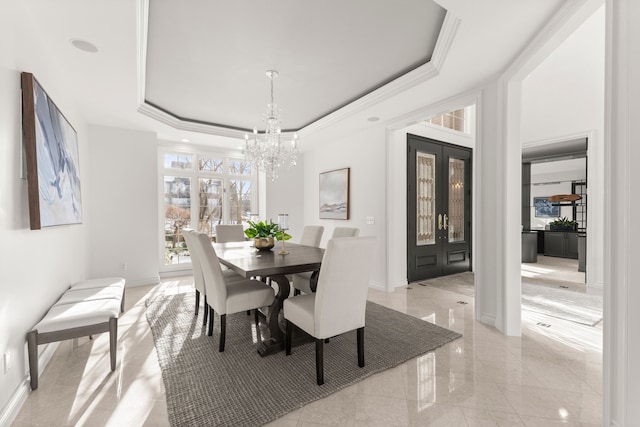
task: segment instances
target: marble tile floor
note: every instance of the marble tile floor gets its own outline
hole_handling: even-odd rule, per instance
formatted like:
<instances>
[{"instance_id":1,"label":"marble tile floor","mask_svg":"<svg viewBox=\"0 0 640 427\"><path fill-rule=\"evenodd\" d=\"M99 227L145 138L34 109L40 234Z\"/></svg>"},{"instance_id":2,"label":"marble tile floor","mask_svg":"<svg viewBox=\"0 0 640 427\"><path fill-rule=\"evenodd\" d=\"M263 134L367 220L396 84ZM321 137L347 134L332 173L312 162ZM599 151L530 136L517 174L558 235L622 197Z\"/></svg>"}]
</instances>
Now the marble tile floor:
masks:
<instances>
[{"instance_id":1,"label":"marble tile floor","mask_svg":"<svg viewBox=\"0 0 640 427\"><path fill-rule=\"evenodd\" d=\"M506 337L496 330L475 320L473 298L447 290L413 284L390 293L370 289L369 300L462 333L463 337L436 350L366 379L352 386L286 415L267 426L529 426L600 426L602 417L602 326L589 327L524 311L521 337ZM144 301L157 287L146 286L127 289L127 308L120 321L118 365L114 373L109 370L107 333L91 339L78 339L61 343L47 368L41 375L39 389L31 393L12 426L16 427L39 426L168 426L168 419L163 384L150 330L146 321ZM178 293L192 290L192 277L164 280Z\"/></svg>"}]
</instances>

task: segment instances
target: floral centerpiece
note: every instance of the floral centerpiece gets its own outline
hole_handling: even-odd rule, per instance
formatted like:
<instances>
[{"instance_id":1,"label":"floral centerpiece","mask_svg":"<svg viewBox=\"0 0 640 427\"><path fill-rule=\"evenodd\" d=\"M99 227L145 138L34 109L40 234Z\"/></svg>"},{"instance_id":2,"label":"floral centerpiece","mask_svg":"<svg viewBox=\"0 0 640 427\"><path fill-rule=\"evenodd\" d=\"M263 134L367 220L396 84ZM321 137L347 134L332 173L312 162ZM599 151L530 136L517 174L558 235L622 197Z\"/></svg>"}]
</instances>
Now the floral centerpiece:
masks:
<instances>
[{"instance_id":1,"label":"floral centerpiece","mask_svg":"<svg viewBox=\"0 0 640 427\"><path fill-rule=\"evenodd\" d=\"M292 237L283 231L281 231L278 225L270 220L268 221L260 221L258 222L248 221L249 227L244 230L245 235L250 239L254 239L255 243L255 247L259 250L271 250L274 246L274 239L281 240L288 240Z\"/></svg>"}]
</instances>

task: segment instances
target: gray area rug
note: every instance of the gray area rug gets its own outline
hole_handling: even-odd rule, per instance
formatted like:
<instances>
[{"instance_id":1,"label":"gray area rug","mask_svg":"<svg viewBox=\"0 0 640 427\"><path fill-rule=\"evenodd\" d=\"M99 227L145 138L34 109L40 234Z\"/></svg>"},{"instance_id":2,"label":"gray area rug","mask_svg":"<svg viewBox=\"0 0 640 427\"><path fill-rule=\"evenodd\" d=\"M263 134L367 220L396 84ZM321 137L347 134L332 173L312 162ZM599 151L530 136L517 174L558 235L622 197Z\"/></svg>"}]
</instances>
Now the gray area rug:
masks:
<instances>
[{"instance_id":1,"label":"gray area rug","mask_svg":"<svg viewBox=\"0 0 640 427\"><path fill-rule=\"evenodd\" d=\"M603 308L602 296L594 295L547 286L543 286L527 283L527 278L522 278L522 309L586 325L593 326L603 319ZM474 284L474 275L471 271L459 274L437 278L421 282L426 285L473 297L475 293ZM566 283L559 280L559 284Z\"/></svg>"},{"instance_id":2,"label":"gray area rug","mask_svg":"<svg viewBox=\"0 0 640 427\"><path fill-rule=\"evenodd\" d=\"M218 353L219 319L216 315L214 337L208 337L202 325L202 315L194 316L194 293L166 295L162 294L146 301L147 319L151 328L165 386L169 418L171 426L258 426L274 420L313 401L333 393L372 375L435 349L461 336L457 333L371 302L367 304L365 335L365 368L357 367L356 332L348 333L331 339L324 349L325 367L325 384L317 387L315 373L315 347L312 342L293 348L291 356L285 356L283 352L265 357L258 355L252 337L256 335L252 323L253 316L242 313L227 316L227 335L225 352Z\"/></svg>"}]
</instances>

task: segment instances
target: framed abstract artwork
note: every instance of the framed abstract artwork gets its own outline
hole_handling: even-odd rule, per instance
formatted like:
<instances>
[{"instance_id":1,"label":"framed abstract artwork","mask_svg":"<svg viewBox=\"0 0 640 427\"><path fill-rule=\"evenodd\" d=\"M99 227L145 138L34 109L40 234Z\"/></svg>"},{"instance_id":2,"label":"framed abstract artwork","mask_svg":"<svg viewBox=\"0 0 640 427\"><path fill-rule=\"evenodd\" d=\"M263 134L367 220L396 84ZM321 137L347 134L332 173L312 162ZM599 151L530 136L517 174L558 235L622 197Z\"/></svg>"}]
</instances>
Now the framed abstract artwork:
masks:
<instances>
[{"instance_id":1,"label":"framed abstract artwork","mask_svg":"<svg viewBox=\"0 0 640 427\"><path fill-rule=\"evenodd\" d=\"M345 220L349 219L349 201L350 167L336 170L320 173L319 178L319 219L338 219Z\"/></svg>"},{"instance_id":2,"label":"framed abstract artwork","mask_svg":"<svg viewBox=\"0 0 640 427\"><path fill-rule=\"evenodd\" d=\"M30 224L32 230L53 226L82 223L81 192L77 133L31 73L23 72L21 77L22 83L22 109L24 150L26 161Z\"/></svg>"},{"instance_id":3,"label":"framed abstract artwork","mask_svg":"<svg viewBox=\"0 0 640 427\"><path fill-rule=\"evenodd\" d=\"M560 206L554 204L548 200L548 197L534 197L535 217L539 217L554 218L560 216Z\"/></svg>"}]
</instances>

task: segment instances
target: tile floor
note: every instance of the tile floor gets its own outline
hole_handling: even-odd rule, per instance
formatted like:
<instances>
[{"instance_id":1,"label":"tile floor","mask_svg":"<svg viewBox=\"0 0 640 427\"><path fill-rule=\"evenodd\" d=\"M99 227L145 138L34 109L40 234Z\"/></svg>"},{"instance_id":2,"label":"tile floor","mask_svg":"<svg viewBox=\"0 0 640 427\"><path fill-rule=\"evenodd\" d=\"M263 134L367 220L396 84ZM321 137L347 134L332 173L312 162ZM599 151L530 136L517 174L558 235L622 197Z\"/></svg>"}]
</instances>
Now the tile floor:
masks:
<instances>
[{"instance_id":1,"label":"tile floor","mask_svg":"<svg viewBox=\"0 0 640 427\"><path fill-rule=\"evenodd\" d=\"M512 426L600 426L602 418L602 326L590 327L523 311L522 337L506 337L493 328L475 321L473 298L447 290L414 284L391 293L370 290L370 300L462 333L463 337L436 350L372 377L323 399L310 404L273 422L269 426ZM97 336L94 340L80 339L61 343L48 367L41 375L39 389L31 394L14 422L13 427L40 426L168 426L168 420L163 385L150 330L146 321L144 300L157 288L146 286L127 289L127 308L120 321L118 365L114 373L109 372L107 333ZM191 291L192 277L167 280L179 292ZM551 326L543 328L538 322Z\"/></svg>"}]
</instances>

